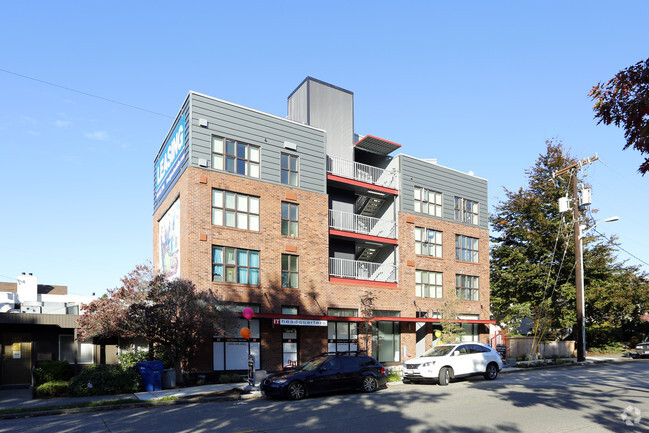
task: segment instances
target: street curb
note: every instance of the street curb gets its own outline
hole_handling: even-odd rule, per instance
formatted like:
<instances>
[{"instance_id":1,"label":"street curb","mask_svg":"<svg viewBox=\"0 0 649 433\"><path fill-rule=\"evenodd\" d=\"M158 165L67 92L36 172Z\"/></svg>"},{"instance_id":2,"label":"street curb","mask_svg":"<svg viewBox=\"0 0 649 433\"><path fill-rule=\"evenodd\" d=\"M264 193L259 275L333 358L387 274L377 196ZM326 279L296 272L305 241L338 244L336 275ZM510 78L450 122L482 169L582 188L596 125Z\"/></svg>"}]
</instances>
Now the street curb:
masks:
<instances>
[{"instance_id":1,"label":"street curb","mask_svg":"<svg viewBox=\"0 0 649 433\"><path fill-rule=\"evenodd\" d=\"M261 392L252 392L252 393L233 396L212 396L206 394L166 401L144 401L137 403L131 403L89 407L48 410L7 414L0 414L0 420L16 419L65 414L75 414L93 412L110 411L127 409L168 406L197 403L224 401L235 401L248 400L261 397Z\"/></svg>"}]
</instances>

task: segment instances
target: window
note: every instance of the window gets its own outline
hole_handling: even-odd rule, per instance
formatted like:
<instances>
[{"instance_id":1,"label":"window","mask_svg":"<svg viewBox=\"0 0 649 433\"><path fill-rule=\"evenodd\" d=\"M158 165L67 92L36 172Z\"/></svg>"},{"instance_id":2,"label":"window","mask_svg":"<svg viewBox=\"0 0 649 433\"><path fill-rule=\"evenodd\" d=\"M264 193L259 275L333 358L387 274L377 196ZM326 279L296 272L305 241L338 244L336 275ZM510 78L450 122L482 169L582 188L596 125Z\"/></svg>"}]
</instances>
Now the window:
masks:
<instances>
[{"instance_id":1,"label":"window","mask_svg":"<svg viewBox=\"0 0 649 433\"><path fill-rule=\"evenodd\" d=\"M222 226L240 228L238 229L260 231L260 198L223 190L212 189L212 224Z\"/></svg>"},{"instance_id":2,"label":"window","mask_svg":"<svg viewBox=\"0 0 649 433\"><path fill-rule=\"evenodd\" d=\"M416 295L417 297L438 298L442 298L443 275L441 272L437 272L420 270L416 270L416 278L415 283Z\"/></svg>"},{"instance_id":3,"label":"window","mask_svg":"<svg viewBox=\"0 0 649 433\"><path fill-rule=\"evenodd\" d=\"M282 254L282 288L298 288L298 256L290 255L286 254Z\"/></svg>"},{"instance_id":4,"label":"window","mask_svg":"<svg viewBox=\"0 0 649 433\"><path fill-rule=\"evenodd\" d=\"M454 213L455 220L472 224L477 225L479 224L479 203L475 201L470 200L459 197L455 197L455 202Z\"/></svg>"},{"instance_id":5,"label":"window","mask_svg":"<svg viewBox=\"0 0 649 433\"><path fill-rule=\"evenodd\" d=\"M418 227L415 227L415 253L440 258L442 257L442 232L430 229Z\"/></svg>"},{"instance_id":6,"label":"window","mask_svg":"<svg viewBox=\"0 0 649 433\"><path fill-rule=\"evenodd\" d=\"M479 291L478 280L478 276L472 276L456 274L456 293L457 299L474 301L478 301Z\"/></svg>"},{"instance_id":7,"label":"window","mask_svg":"<svg viewBox=\"0 0 649 433\"><path fill-rule=\"evenodd\" d=\"M259 251L255 251L219 246L213 246L213 281L234 283L255 285L259 285Z\"/></svg>"},{"instance_id":8,"label":"window","mask_svg":"<svg viewBox=\"0 0 649 433\"><path fill-rule=\"evenodd\" d=\"M469 323L463 322L461 325L464 332L461 339L462 342L470 342L472 341L479 342L478 324L474 323ZM456 317L461 320L478 320L480 315L467 314L460 314ZM470 353L480 353L481 350L487 352L490 350L482 346L474 345L469 345L469 349Z\"/></svg>"},{"instance_id":9,"label":"window","mask_svg":"<svg viewBox=\"0 0 649 433\"><path fill-rule=\"evenodd\" d=\"M456 260L466 261L471 262L478 263L478 240L479 239L461 235L456 235Z\"/></svg>"},{"instance_id":10,"label":"window","mask_svg":"<svg viewBox=\"0 0 649 433\"><path fill-rule=\"evenodd\" d=\"M298 158L297 156L281 153L281 183L294 186L298 186Z\"/></svg>"},{"instance_id":11,"label":"window","mask_svg":"<svg viewBox=\"0 0 649 433\"><path fill-rule=\"evenodd\" d=\"M282 314L293 315L298 315L299 309L298 307L294 306L282 306Z\"/></svg>"},{"instance_id":12,"label":"window","mask_svg":"<svg viewBox=\"0 0 649 433\"><path fill-rule=\"evenodd\" d=\"M357 322L340 322L328 321L328 345L327 350L330 352L339 352L358 351L358 337ZM330 315L331 311L337 309L328 309ZM356 312L356 310L343 310L346 311L352 311ZM343 316L346 317L356 317L355 316Z\"/></svg>"},{"instance_id":13,"label":"window","mask_svg":"<svg viewBox=\"0 0 649 433\"><path fill-rule=\"evenodd\" d=\"M298 228L298 221L299 217L298 210L298 205L293 203L281 202L281 232L283 236L298 237L299 233Z\"/></svg>"},{"instance_id":14,"label":"window","mask_svg":"<svg viewBox=\"0 0 649 433\"><path fill-rule=\"evenodd\" d=\"M335 308L330 307L329 309L328 307L327 313L329 316L344 317L358 317L358 311L357 309L353 309Z\"/></svg>"},{"instance_id":15,"label":"window","mask_svg":"<svg viewBox=\"0 0 649 433\"><path fill-rule=\"evenodd\" d=\"M220 137L212 137L212 168L255 178L260 178L260 147Z\"/></svg>"},{"instance_id":16,"label":"window","mask_svg":"<svg viewBox=\"0 0 649 433\"><path fill-rule=\"evenodd\" d=\"M400 334L400 322L396 321L379 321L374 328L372 344L372 349L373 355L380 363L389 362L399 362L401 345ZM400 311L376 310L373 312L375 317L386 316L400 317Z\"/></svg>"},{"instance_id":17,"label":"window","mask_svg":"<svg viewBox=\"0 0 649 433\"><path fill-rule=\"evenodd\" d=\"M438 217L442 217L442 193L428 190L424 188L415 187L414 192L414 211Z\"/></svg>"},{"instance_id":18,"label":"window","mask_svg":"<svg viewBox=\"0 0 649 433\"><path fill-rule=\"evenodd\" d=\"M59 335L59 360L64 360L71 364L92 364L94 361L94 346L91 340L84 342L79 341L75 342L73 335Z\"/></svg>"}]
</instances>

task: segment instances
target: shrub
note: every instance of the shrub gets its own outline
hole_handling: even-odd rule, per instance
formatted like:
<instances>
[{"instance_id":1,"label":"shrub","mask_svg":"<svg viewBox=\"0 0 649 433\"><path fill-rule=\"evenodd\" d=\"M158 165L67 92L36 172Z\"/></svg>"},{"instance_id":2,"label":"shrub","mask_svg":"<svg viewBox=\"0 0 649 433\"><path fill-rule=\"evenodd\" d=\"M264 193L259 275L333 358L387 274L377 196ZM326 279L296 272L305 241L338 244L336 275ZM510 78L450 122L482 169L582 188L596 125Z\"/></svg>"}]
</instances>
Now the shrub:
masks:
<instances>
[{"instance_id":1,"label":"shrub","mask_svg":"<svg viewBox=\"0 0 649 433\"><path fill-rule=\"evenodd\" d=\"M34 377L36 385L44 384L48 382L56 382L69 381L73 374L72 366L66 361L39 361L34 369Z\"/></svg>"},{"instance_id":2,"label":"shrub","mask_svg":"<svg viewBox=\"0 0 649 433\"><path fill-rule=\"evenodd\" d=\"M398 382L402 380L401 374L397 371L392 370L394 371L389 371L387 375L387 382Z\"/></svg>"},{"instance_id":3,"label":"shrub","mask_svg":"<svg viewBox=\"0 0 649 433\"><path fill-rule=\"evenodd\" d=\"M118 361L121 366L125 368L135 368L137 363L141 362L150 361L151 359L148 351L136 351L132 352L124 352L118 356Z\"/></svg>"},{"instance_id":4,"label":"shrub","mask_svg":"<svg viewBox=\"0 0 649 433\"><path fill-rule=\"evenodd\" d=\"M109 395L114 394L132 393L138 391L140 384L140 377L134 368L125 368L120 365L93 365L83 369L80 375L73 377L70 381L68 391L71 396Z\"/></svg>"},{"instance_id":5,"label":"shrub","mask_svg":"<svg viewBox=\"0 0 649 433\"><path fill-rule=\"evenodd\" d=\"M219 375L218 380L219 383L238 383L243 381L241 375L236 373L228 374L227 373Z\"/></svg>"},{"instance_id":6,"label":"shrub","mask_svg":"<svg viewBox=\"0 0 649 433\"><path fill-rule=\"evenodd\" d=\"M49 381L37 386L35 392L36 398L42 398L59 397L66 396L68 391L69 381Z\"/></svg>"}]
</instances>

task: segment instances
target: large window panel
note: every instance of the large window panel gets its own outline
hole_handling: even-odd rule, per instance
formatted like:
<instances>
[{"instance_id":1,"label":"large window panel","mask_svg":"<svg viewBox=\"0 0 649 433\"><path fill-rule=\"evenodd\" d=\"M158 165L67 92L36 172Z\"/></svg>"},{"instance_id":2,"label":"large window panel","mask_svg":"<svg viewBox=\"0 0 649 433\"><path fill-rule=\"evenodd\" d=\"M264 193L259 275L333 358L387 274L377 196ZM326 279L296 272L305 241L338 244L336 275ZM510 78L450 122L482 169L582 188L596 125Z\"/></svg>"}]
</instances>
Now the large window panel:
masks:
<instances>
[{"instance_id":1,"label":"large window panel","mask_svg":"<svg viewBox=\"0 0 649 433\"><path fill-rule=\"evenodd\" d=\"M225 171L255 178L260 178L260 147L221 137L212 137L212 167L217 170Z\"/></svg>"},{"instance_id":2,"label":"large window panel","mask_svg":"<svg viewBox=\"0 0 649 433\"><path fill-rule=\"evenodd\" d=\"M220 282L227 282L254 285L259 285L259 252L257 251L217 246L213 246L213 261L212 265L213 273L213 281Z\"/></svg>"},{"instance_id":3,"label":"large window panel","mask_svg":"<svg viewBox=\"0 0 649 433\"><path fill-rule=\"evenodd\" d=\"M213 189L212 194L212 224L248 230L259 231L260 206L259 197L228 191Z\"/></svg>"}]
</instances>

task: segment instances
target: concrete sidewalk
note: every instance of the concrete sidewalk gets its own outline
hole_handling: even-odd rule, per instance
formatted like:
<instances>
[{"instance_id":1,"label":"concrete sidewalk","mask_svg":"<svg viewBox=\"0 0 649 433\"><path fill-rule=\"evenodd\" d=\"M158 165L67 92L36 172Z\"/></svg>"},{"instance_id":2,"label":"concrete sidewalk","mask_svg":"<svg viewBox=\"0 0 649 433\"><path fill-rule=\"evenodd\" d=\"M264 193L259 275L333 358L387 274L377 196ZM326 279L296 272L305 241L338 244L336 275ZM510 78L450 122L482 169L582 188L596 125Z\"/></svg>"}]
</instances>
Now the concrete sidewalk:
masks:
<instances>
[{"instance_id":1,"label":"concrete sidewalk","mask_svg":"<svg viewBox=\"0 0 649 433\"><path fill-rule=\"evenodd\" d=\"M59 409L54 411L46 409L58 406L68 406L81 405L91 402L119 400L138 400L132 404L136 406L151 404L157 404L154 400L169 397L175 397L180 400L171 401L165 404L176 404L199 400L206 401L232 397L226 397L217 395L237 388L242 391L241 399L252 398L262 396L258 388L249 389L246 382L230 384L214 384L149 392L141 392L129 394L81 397L68 397L44 399L32 399L32 391L31 387L7 389L0 390L0 410L23 409L31 409L35 412L29 412L18 416L33 416L57 413L65 413L96 410L101 410L97 408L69 409ZM509 367L504 368L500 373L508 373L523 372L541 368L554 368L630 360L632 358L619 355L605 355L601 356L588 356L585 362L579 363L554 365L527 368ZM15 417L17 415L5 414L0 414L0 419ZM120 405L113 405L102 409L118 409ZM42 407L43 411L37 411Z\"/></svg>"},{"instance_id":2,"label":"concrete sidewalk","mask_svg":"<svg viewBox=\"0 0 649 433\"><path fill-rule=\"evenodd\" d=\"M20 387L0 390L0 410L15 410L30 409L36 412L27 412L24 416L35 416L40 408L47 412L49 408L64 406L80 406L92 402L123 400L132 400L134 405L140 400L143 404L167 397L175 397L179 399L208 398L216 398L223 397L223 394L234 389L239 389L242 393L242 398L249 398L262 395L256 388L249 389L248 383L232 383L228 384L215 384L148 392L139 392L130 394L78 397L66 397L43 399L32 399L32 387ZM56 409L57 414L68 410ZM0 413L0 419L7 416Z\"/></svg>"}]
</instances>

